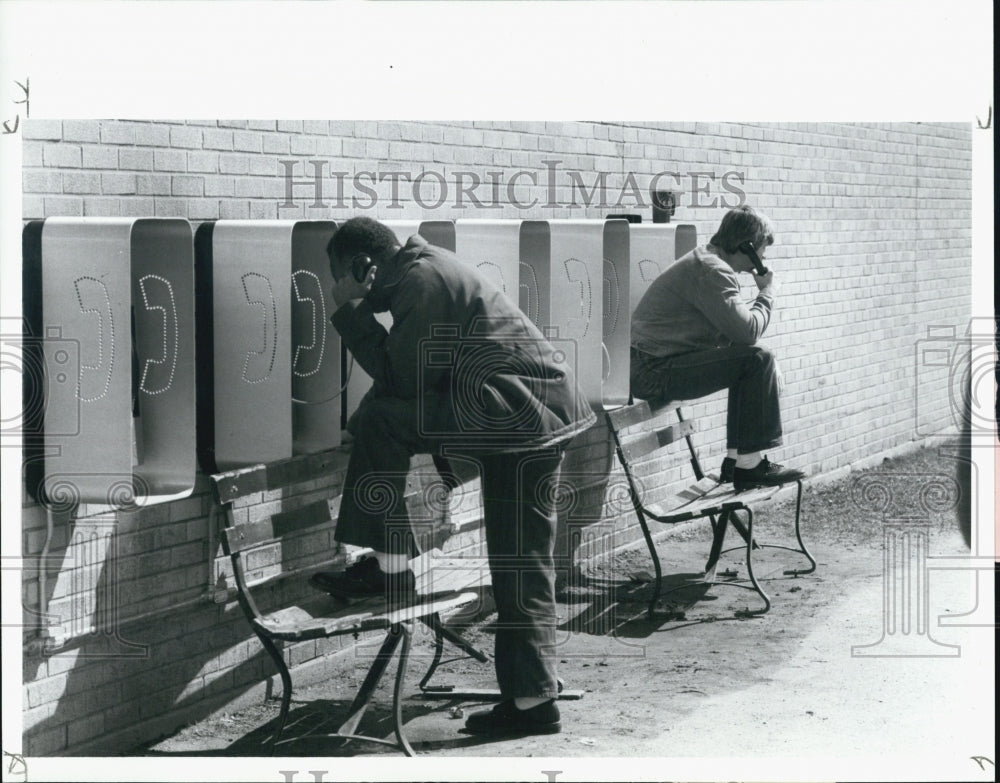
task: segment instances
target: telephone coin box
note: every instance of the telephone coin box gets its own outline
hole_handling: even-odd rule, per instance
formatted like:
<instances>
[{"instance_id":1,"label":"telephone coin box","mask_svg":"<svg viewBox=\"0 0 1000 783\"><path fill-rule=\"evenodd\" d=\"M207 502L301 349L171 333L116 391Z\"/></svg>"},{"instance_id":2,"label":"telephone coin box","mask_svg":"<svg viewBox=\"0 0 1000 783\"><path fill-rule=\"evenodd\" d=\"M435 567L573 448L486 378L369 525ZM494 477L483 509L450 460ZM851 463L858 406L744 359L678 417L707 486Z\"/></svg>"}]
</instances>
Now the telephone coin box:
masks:
<instances>
[{"instance_id":1,"label":"telephone coin box","mask_svg":"<svg viewBox=\"0 0 1000 783\"><path fill-rule=\"evenodd\" d=\"M340 442L339 420L341 376L339 338L329 321L332 310L332 280L325 248L337 225L331 221L260 220L223 220L200 225L196 238L199 273L199 364L204 376L199 382L199 446L203 467L212 472L289 458L293 455L336 447Z\"/></svg>"},{"instance_id":2,"label":"telephone coin box","mask_svg":"<svg viewBox=\"0 0 1000 783\"><path fill-rule=\"evenodd\" d=\"M60 505L81 502L118 506L148 504L185 497L193 490L195 478L195 390L194 253L190 223L183 219L107 218L48 218L25 226L24 290L25 316L34 338L41 339L41 357L45 373L42 460L26 459L29 491L38 486L29 474L41 467L44 499Z\"/></svg>"},{"instance_id":3,"label":"telephone coin box","mask_svg":"<svg viewBox=\"0 0 1000 783\"><path fill-rule=\"evenodd\" d=\"M605 221L583 220L527 220L520 224L520 287L519 306L547 336L573 342L575 346L577 380L591 405L599 405L602 401L603 353L602 340L603 256Z\"/></svg>"}]
</instances>

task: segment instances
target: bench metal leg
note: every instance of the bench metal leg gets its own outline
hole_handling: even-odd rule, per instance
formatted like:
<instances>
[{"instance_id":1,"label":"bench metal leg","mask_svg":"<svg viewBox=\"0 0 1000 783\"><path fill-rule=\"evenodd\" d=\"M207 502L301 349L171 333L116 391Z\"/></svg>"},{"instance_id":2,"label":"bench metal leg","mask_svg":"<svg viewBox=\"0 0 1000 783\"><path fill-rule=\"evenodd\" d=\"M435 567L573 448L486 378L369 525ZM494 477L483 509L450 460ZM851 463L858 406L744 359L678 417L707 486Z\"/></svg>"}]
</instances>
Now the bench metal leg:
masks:
<instances>
[{"instance_id":1,"label":"bench metal leg","mask_svg":"<svg viewBox=\"0 0 1000 783\"><path fill-rule=\"evenodd\" d=\"M401 698L404 677L409 654L411 632L406 623L399 623L390 627L386 637L361 686L348 712L348 717L334 735L346 740L353 739L399 747L408 756L414 756L415 753L406 738L402 726ZM355 733L381 679L399 643L403 643L398 664L394 694L394 727L397 741L393 742L379 738Z\"/></svg>"},{"instance_id":2,"label":"bench metal leg","mask_svg":"<svg viewBox=\"0 0 1000 783\"><path fill-rule=\"evenodd\" d=\"M411 633L405 626L401 626L403 630L402 637L402 644L395 682L393 701L394 705L394 727L397 740L405 755L413 758L416 754L405 735L403 729L401 700L404 681L408 660L411 641Z\"/></svg>"},{"instance_id":3,"label":"bench metal leg","mask_svg":"<svg viewBox=\"0 0 1000 783\"><path fill-rule=\"evenodd\" d=\"M282 691L281 706L276 729L268 740L269 754L274 756L275 750L286 723L289 711L292 691L292 683L290 674L280 651L274 641L254 629L264 648L275 664L282 682Z\"/></svg>"},{"instance_id":4,"label":"bench metal leg","mask_svg":"<svg viewBox=\"0 0 1000 783\"><path fill-rule=\"evenodd\" d=\"M816 561L806 547L802 539L800 523L801 513L801 505L803 489L802 481L798 479L795 521L794 530L799 547L794 547L777 544L759 544L753 540L745 526L740 522L734 513L732 521L733 525L741 534L743 538L749 545L752 541L752 549L780 549L804 555L810 561L810 566L805 569L790 569L782 572L787 576L797 576L804 575L814 572L817 567ZM719 554L724 554L744 547L733 547L724 550Z\"/></svg>"},{"instance_id":5,"label":"bench metal leg","mask_svg":"<svg viewBox=\"0 0 1000 783\"><path fill-rule=\"evenodd\" d=\"M734 527L746 543L752 543L752 547L755 549L761 548L762 545L753 540L747 527L739 519L734 513L732 520L733 527Z\"/></svg>"},{"instance_id":6,"label":"bench metal leg","mask_svg":"<svg viewBox=\"0 0 1000 783\"><path fill-rule=\"evenodd\" d=\"M710 517L714 535L709 557L704 570L706 574L707 579L714 577L714 572L721 554L725 536L730 520L731 512L728 510L722 512L717 521L714 516Z\"/></svg>"},{"instance_id":7,"label":"bench metal leg","mask_svg":"<svg viewBox=\"0 0 1000 783\"><path fill-rule=\"evenodd\" d=\"M654 607L660 595L662 586L662 570L658 555L643 512L640 504L636 498L634 504L637 515L643 534L649 552L654 566L655 576L655 581L653 594L649 602L647 612L648 617L651 621L655 616Z\"/></svg>"},{"instance_id":8,"label":"bench metal leg","mask_svg":"<svg viewBox=\"0 0 1000 783\"><path fill-rule=\"evenodd\" d=\"M753 542L752 532L753 518L753 514L751 508L743 508L747 515L747 524L748 536L746 544L746 563L749 577L754 588L765 602L765 606L761 609L748 611L748 613L753 615L764 614L770 609L771 603L769 598L758 582L753 572L752 560Z\"/></svg>"},{"instance_id":9,"label":"bench metal leg","mask_svg":"<svg viewBox=\"0 0 1000 783\"><path fill-rule=\"evenodd\" d=\"M487 663L489 659L488 655L474 646L463 637L455 631L442 623L438 615L434 615L429 624L446 639L456 646L468 655L482 663Z\"/></svg>"},{"instance_id":10,"label":"bench metal leg","mask_svg":"<svg viewBox=\"0 0 1000 783\"><path fill-rule=\"evenodd\" d=\"M760 545L754 539L752 533L752 511L748 508L744 507L739 509L726 509L720 515L718 520L710 516L714 531L712 548L705 569L706 575L704 580L672 588L668 593L690 588L695 586L709 584L713 586L735 587L757 592L765 602L765 608L749 612L751 614L763 614L770 609L770 600L757 581L752 570L752 551L768 545ZM747 568L752 586L729 581L716 582L714 572L721 554L741 549L745 547L734 547L722 550L725 534L730 523L741 535L745 542ZM748 521L745 525L738 517L738 510L744 510L747 514Z\"/></svg>"},{"instance_id":11,"label":"bench metal leg","mask_svg":"<svg viewBox=\"0 0 1000 783\"><path fill-rule=\"evenodd\" d=\"M424 690L437 668L441 660L443 653L443 635L439 628L436 628L428 622L426 618L421 618L423 622L435 631L434 654L430 666L417 686L422 690Z\"/></svg>"},{"instance_id":12,"label":"bench metal leg","mask_svg":"<svg viewBox=\"0 0 1000 783\"><path fill-rule=\"evenodd\" d=\"M656 579L653 595L648 606L647 615L650 620L655 619L655 605L661 594L671 593L707 584L740 587L747 589L756 589L769 604L767 597L757 585L753 588L729 582L715 582L714 571L722 554L733 549L722 550L725 534L730 523L739 531L747 543L748 552L760 546L753 540L751 532L738 518L736 510L730 509L723 510L718 519L710 517L714 530L712 547L705 569L706 579L675 587L663 593L662 588L662 574L660 562L642 513L637 511L656 572Z\"/></svg>"},{"instance_id":13,"label":"bench metal leg","mask_svg":"<svg viewBox=\"0 0 1000 783\"><path fill-rule=\"evenodd\" d=\"M769 598L760 585L753 572L752 553L753 549L767 548L772 549L782 549L804 555L809 561L810 567L802 569L789 569L782 573L787 576L797 576L811 573L816 570L817 564L815 559L804 544L801 533L801 507L803 488L802 480L797 480L797 491L795 521L795 535L799 547L794 547L775 544L757 544L752 535L752 510L748 508L741 509L746 512L748 521L745 527L741 523L737 524L738 520L736 512L732 514L733 526L739 530L745 541L747 570L754 590L761 596L765 603L764 609L749 611L751 615L763 614L769 610L771 603ZM720 554L742 548L742 546L724 550ZM713 542L713 555L715 550L715 542Z\"/></svg>"},{"instance_id":14,"label":"bench metal leg","mask_svg":"<svg viewBox=\"0 0 1000 783\"><path fill-rule=\"evenodd\" d=\"M795 528L795 533L797 541L799 545L799 552L805 556L810 562L810 567L806 569L786 570L783 574L796 576L808 574L814 572L817 567L816 561L806 547L802 539L800 525L800 517L803 488L802 481L798 480L798 485L796 505Z\"/></svg>"},{"instance_id":15,"label":"bench metal leg","mask_svg":"<svg viewBox=\"0 0 1000 783\"><path fill-rule=\"evenodd\" d=\"M425 690L430 680L442 660L444 639L446 639L460 649L467 655L482 663L488 662L488 656L470 643L460 634L445 625L441 620L439 613L420 618L421 622L434 631L435 635L435 645L434 656L430 666L418 686L421 690Z\"/></svg>"},{"instance_id":16,"label":"bench metal leg","mask_svg":"<svg viewBox=\"0 0 1000 783\"><path fill-rule=\"evenodd\" d=\"M412 622L403 622L391 625L348 711L347 717L334 734L327 735L344 741L357 740L392 746L402 750L405 755L413 757L416 753L405 735L402 712L403 691L412 641ZM395 741L356 733L358 728L379 684L398 648L399 652L393 695L393 717ZM482 662L488 661L488 657L453 630L447 627L441 621L438 613L418 619L435 631L435 654L430 669L419 685L422 689L440 662L444 640L448 639L464 652ZM286 683L287 669L270 640L262 640L273 650L286 686L285 692L290 700L291 685L289 676ZM278 728L272 741L272 747L284 726L288 708L288 701L283 699L283 707Z\"/></svg>"},{"instance_id":17,"label":"bench metal leg","mask_svg":"<svg viewBox=\"0 0 1000 783\"><path fill-rule=\"evenodd\" d=\"M746 527L733 510L726 510L720 516L719 522L716 523L714 516L710 517L713 524L714 535L712 549L705 568L706 575L717 565L720 555L741 548L737 547L723 550L724 539L728 523L731 523L734 528L745 542L751 544L753 549L758 549L764 546L755 541Z\"/></svg>"}]
</instances>

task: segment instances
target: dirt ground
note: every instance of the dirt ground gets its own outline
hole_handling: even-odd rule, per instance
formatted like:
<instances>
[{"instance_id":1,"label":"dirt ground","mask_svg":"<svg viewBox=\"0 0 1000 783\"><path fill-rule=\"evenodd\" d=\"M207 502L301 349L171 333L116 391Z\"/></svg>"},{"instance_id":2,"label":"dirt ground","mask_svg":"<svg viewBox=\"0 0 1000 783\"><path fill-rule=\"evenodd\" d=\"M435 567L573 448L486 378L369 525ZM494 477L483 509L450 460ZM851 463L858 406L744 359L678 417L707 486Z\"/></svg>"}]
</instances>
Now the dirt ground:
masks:
<instances>
[{"instance_id":1,"label":"dirt ground","mask_svg":"<svg viewBox=\"0 0 1000 783\"><path fill-rule=\"evenodd\" d=\"M934 474L947 473L938 454L928 449L805 491L802 515L803 538L819 564L814 574L796 577L783 572L806 563L800 554L767 548L754 554L755 572L774 603L766 615L746 615L763 604L755 592L726 585L697 585L665 596L653 621L646 616L652 566L644 546L591 565L584 578L560 585L559 673L567 689L583 691L583 699L560 701L564 728L561 734L490 742L460 732L466 715L489 704L471 699L423 699L416 690L430 643L422 639L410 666L403 712L409 739L421 757L558 757L578 779L590 779L586 759L663 758L677 761L700 760L708 779L749 779L792 763L794 779L857 779L859 763L875 779L994 779L993 630L962 625L993 617L992 575L981 575L980 615L942 625L940 615L964 615L977 607L977 575L970 570L931 570L925 582L885 593L884 531L879 513L865 508L863 476L879 476L891 486L900 517L912 517ZM362 654L337 680L296 691L281 756L323 757L399 755L393 748L309 736L325 714L343 715L369 663ZM127 755L256 756L279 707L272 702L206 720ZM711 538L708 522L658 541L666 589L700 578ZM755 539L793 545L794 494L785 493L755 515ZM969 554L947 499L929 517L927 552L931 558ZM495 688L492 667L466 658L441 667L433 682L467 688ZM391 738L391 679L387 677L361 728L368 733ZM492 650L491 615L466 630L467 637L487 651ZM746 578L741 550L724 555L718 579L727 568ZM893 611L892 596L917 602ZM916 626L893 625L903 615L916 620ZM640 779L638 775L623 772L612 779ZM730 530L729 545L741 540Z\"/></svg>"}]
</instances>

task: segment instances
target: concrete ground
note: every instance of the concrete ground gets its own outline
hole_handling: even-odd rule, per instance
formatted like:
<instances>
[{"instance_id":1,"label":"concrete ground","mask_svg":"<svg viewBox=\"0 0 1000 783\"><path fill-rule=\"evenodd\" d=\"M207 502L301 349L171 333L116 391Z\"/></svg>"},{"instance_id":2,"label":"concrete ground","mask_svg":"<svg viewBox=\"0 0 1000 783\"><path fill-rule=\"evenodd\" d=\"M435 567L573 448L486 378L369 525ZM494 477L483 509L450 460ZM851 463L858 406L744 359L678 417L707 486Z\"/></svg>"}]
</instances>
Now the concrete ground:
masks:
<instances>
[{"instance_id":1,"label":"concrete ground","mask_svg":"<svg viewBox=\"0 0 1000 783\"><path fill-rule=\"evenodd\" d=\"M808 490L803 507L803 534L820 567L811 575L790 578L782 573L802 557L779 549L755 553L755 570L774 603L767 615L746 617L743 610L761 605L755 592L723 586L692 588L666 596L659 607L669 613L651 621L645 616L650 562L646 549L631 549L590 567L586 581L564 586L560 594L559 671L568 688L583 690L583 699L560 701L564 727L561 734L489 742L461 733L465 716L490 704L472 699L426 700L415 689L429 647L422 641L409 671L404 716L407 734L420 758L410 763L389 747L308 736L322 714L342 715L369 662L361 653L332 681L296 691L281 760L255 761L275 767L269 779L313 780L307 770L363 774L365 779L594 780L602 779L781 780L994 780L994 631L967 624L993 621L992 572L920 569L916 548L887 567L881 519L851 502L856 473L834 484ZM237 770L258 753L278 708L274 700L236 713L218 715L133 753L168 759L188 755L227 757ZM707 524L657 541L668 587L698 575L711 541ZM968 552L951 511L928 516L927 553L961 567ZM491 666L465 660L444 665L433 681L468 688L495 688ZM916 494L937 460L932 453L922 451L871 471L890 473ZM757 515L754 530L758 540L790 542L791 503L779 501ZM391 688L387 682L361 728L369 733L391 738ZM489 615L467 630L468 637L488 651L493 645ZM747 575L739 551L727 554L722 566ZM905 583L916 574L927 581Z\"/></svg>"}]
</instances>

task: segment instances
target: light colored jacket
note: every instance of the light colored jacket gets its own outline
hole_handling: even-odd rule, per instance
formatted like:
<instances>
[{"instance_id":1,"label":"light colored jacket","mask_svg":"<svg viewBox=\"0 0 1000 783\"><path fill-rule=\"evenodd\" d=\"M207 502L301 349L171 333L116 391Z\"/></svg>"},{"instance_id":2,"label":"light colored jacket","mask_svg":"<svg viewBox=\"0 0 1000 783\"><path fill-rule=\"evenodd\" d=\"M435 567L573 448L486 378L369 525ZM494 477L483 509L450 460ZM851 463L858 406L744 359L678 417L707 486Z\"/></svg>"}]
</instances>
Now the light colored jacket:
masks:
<instances>
[{"instance_id":1,"label":"light colored jacket","mask_svg":"<svg viewBox=\"0 0 1000 783\"><path fill-rule=\"evenodd\" d=\"M773 304L773 295L768 292L759 293L749 306L743 301L736 272L723 260L702 246L694 249L670 266L651 283L632 315L631 343L633 347L653 356L662 357L733 345L753 345L764 333L769 323Z\"/></svg>"}]
</instances>

